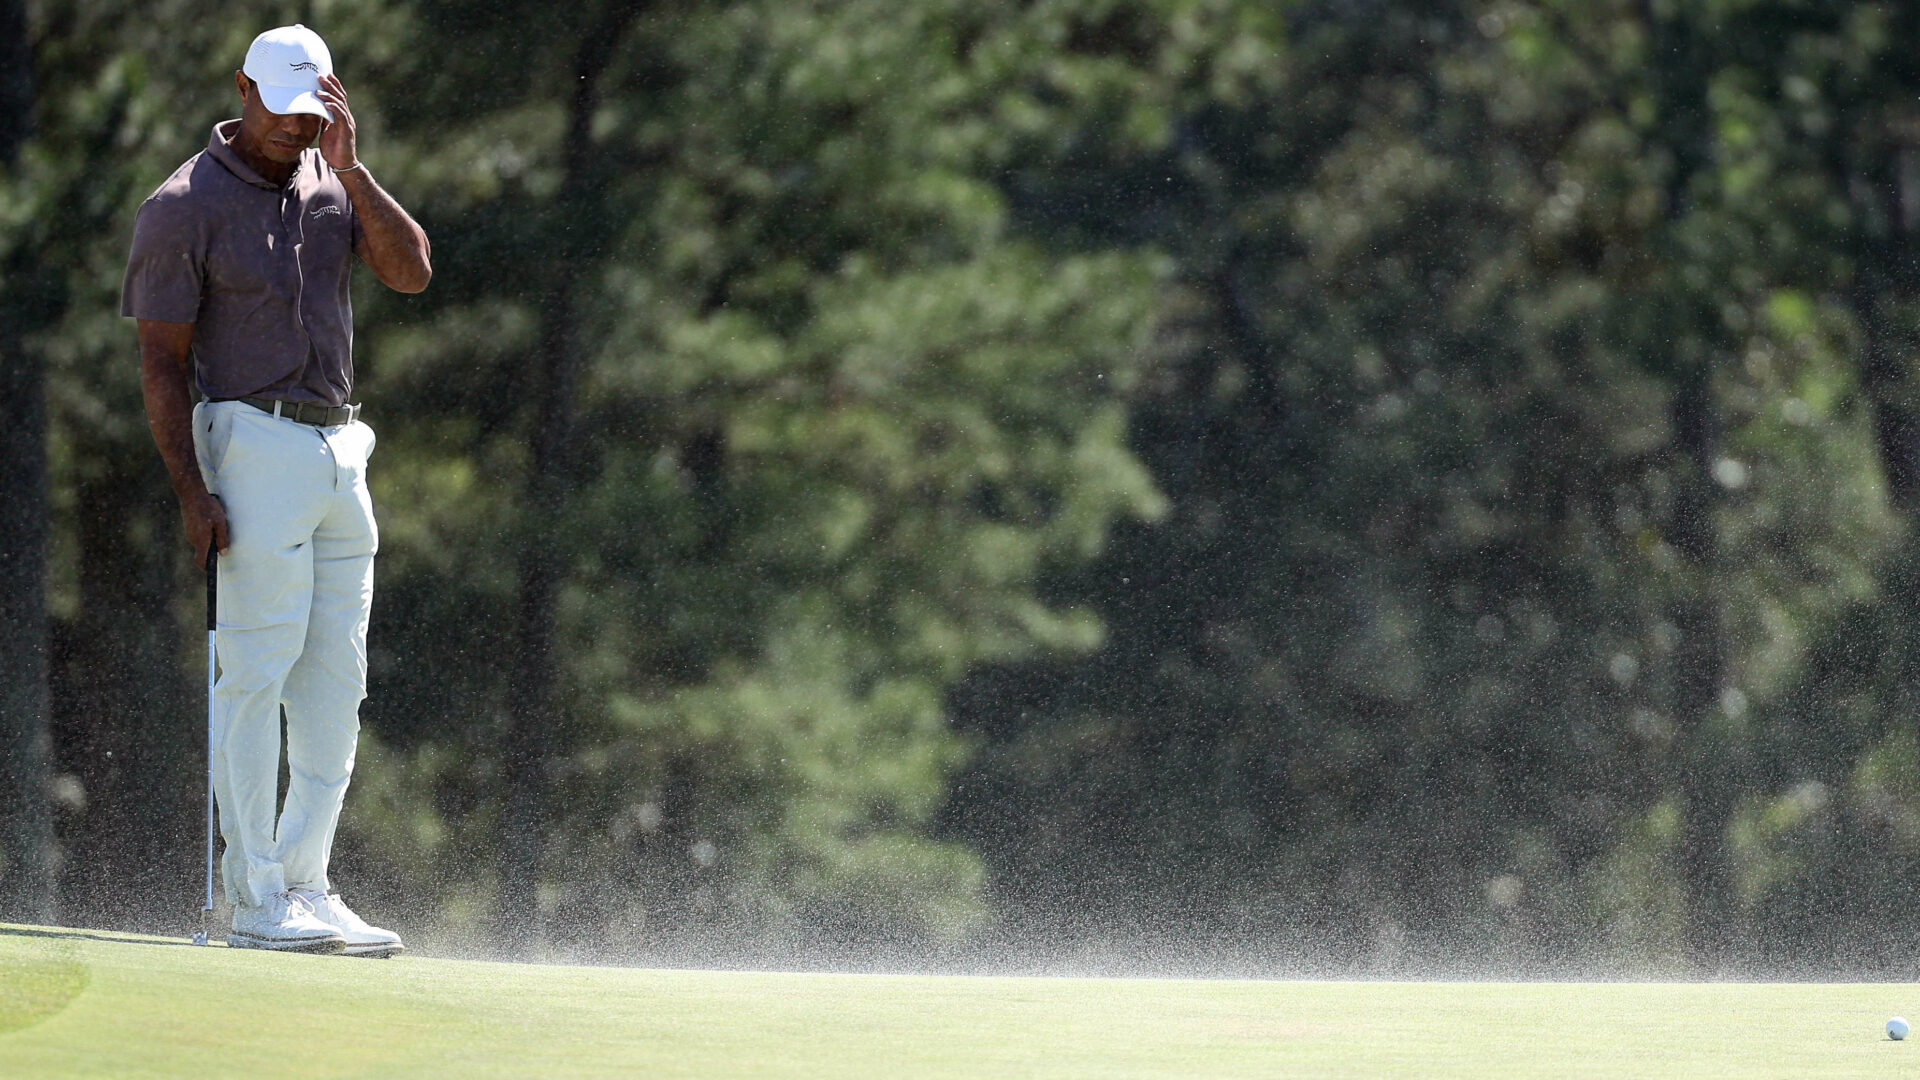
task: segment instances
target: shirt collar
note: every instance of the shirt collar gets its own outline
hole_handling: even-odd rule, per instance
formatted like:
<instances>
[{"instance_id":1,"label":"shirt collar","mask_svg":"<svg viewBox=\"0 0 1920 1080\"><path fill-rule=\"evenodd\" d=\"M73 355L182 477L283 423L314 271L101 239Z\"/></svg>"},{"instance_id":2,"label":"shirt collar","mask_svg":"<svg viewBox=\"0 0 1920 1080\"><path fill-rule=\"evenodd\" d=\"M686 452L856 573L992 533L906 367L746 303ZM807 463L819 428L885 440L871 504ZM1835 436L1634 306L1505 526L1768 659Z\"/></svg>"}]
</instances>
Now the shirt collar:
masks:
<instances>
[{"instance_id":1,"label":"shirt collar","mask_svg":"<svg viewBox=\"0 0 1920 1080\"><path fill-rule=\"evenodd\" d=\"M238 178L253 186L269 190L280 190L281 186L273 183L262 177L233 151L230 144L231 138L238 132L241 121L237 118L218 123L213 127L206 152ZM289 177L288 186L298 177L305 163L305 152L296 164L294 171Z\"/></svg>"}]
</instances>

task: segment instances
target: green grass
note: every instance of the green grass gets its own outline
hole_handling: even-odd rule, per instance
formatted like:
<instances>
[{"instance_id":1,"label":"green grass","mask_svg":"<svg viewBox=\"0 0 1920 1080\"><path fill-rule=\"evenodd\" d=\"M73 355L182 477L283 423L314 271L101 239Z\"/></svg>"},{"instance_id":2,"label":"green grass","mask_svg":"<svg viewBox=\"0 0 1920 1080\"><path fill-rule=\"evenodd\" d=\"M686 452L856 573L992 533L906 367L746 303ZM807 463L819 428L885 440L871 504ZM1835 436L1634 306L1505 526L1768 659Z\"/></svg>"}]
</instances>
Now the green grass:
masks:
<instances>
[{"instance_id":1,"label":"green grass","mask_svg":"<svg viewBox=\"0 0 1920 1080\"><path fill-rule=\"evenodd\" d=\"M1886 1016L1920 1010L1920 988L1911 985L1607 983L1373 983L925 977L672 971L476 963L409 956L390 961L264 954L118 935L0 927L0 1076L540 1077L547 1076L744 1077L1487 1077L1863 1077L1920 1075L1920 1040L1893 1044L1880 1031Z\"/></svg>"}]
</instances>

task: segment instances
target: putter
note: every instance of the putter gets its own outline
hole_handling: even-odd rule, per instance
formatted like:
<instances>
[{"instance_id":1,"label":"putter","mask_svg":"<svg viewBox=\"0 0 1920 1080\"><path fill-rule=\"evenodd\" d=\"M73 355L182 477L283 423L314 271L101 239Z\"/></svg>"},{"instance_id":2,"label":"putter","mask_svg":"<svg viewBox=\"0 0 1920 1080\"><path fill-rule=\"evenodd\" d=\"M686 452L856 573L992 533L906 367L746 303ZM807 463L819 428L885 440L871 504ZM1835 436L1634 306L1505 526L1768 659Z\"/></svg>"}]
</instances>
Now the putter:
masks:
<instances>
[{"instance_id":1,"label":"putter","mask_svg":"<svg viewBox=\"0 0 1920 1080\"><path fill-rule=\"evenodd\" d=\"M210 534L206 565L206 603L208 704L207 719L207 782L206 797L205 898L201 913L200 928L191 941L198 947L209 943L208 928L210 914L213 910L215 803L212 755L214 692L216 677L216 662L217 548Z\"/></svg>"}]
</instances>

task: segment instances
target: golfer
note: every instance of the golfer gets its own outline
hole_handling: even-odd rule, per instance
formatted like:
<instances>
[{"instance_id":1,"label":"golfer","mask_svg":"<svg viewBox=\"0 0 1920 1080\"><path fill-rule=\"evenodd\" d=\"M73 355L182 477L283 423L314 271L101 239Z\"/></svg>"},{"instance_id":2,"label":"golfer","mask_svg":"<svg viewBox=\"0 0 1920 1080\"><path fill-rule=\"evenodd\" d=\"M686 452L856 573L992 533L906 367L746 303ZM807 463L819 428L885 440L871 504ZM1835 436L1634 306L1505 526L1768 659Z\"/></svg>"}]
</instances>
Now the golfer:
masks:
<instances>
[{"instance_id":1,"label":"golfer","mask_svg":"<svg viewBox=\"0 0 1920 1080\"><path fill-rule=\"evenodd\" d=\"M363 922L331 888L329 855L356 753L377 532L365 475L375 438L354 404L350 278L355 255L388 287L410 294L425 289L432 273L427 235L376 182L359 156L354 118L323 39L298 24L259 34L235 78L242 116L215 125L207 146L172 174L139 209L123 290L122 314L136 319L146 415L179 501L187 536L202 565L212 544L220 552L217 627L218 676L211 706L211 764L224 846L221 878L234 914L229 946L387 956L404 948L398 935ZM276 806L284 707L289 781L284 806Z\"/></svg>"}]
</instances>

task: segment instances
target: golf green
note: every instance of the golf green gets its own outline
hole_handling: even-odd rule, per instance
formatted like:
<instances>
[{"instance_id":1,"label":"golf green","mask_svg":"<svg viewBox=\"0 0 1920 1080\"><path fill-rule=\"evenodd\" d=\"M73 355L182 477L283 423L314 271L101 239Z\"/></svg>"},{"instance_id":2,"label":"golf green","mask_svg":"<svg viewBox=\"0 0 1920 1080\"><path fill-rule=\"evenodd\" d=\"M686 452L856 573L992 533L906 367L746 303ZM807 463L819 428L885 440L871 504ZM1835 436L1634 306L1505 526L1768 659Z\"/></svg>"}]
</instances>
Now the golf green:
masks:
<instances>
[{"instance_id":1,"label":"golf green","mask_svg":"<svg viewBox=\"0 0 1920 1080\"><path fill-rule=\"evenodd\" d=\"M0 1077L286 1075L306 1077L545 1076L749 1077L1689 1077L1867 1077L1920 1075L1920 1039L1895 1044L1881 1032L1887 1016L1920 1009L1920 986L1887 984L1491 983L1292 982L791 974L518 965L405 956L389 961L268 954L85 931L0 926Z\"/></svg>"}]
</instances>

